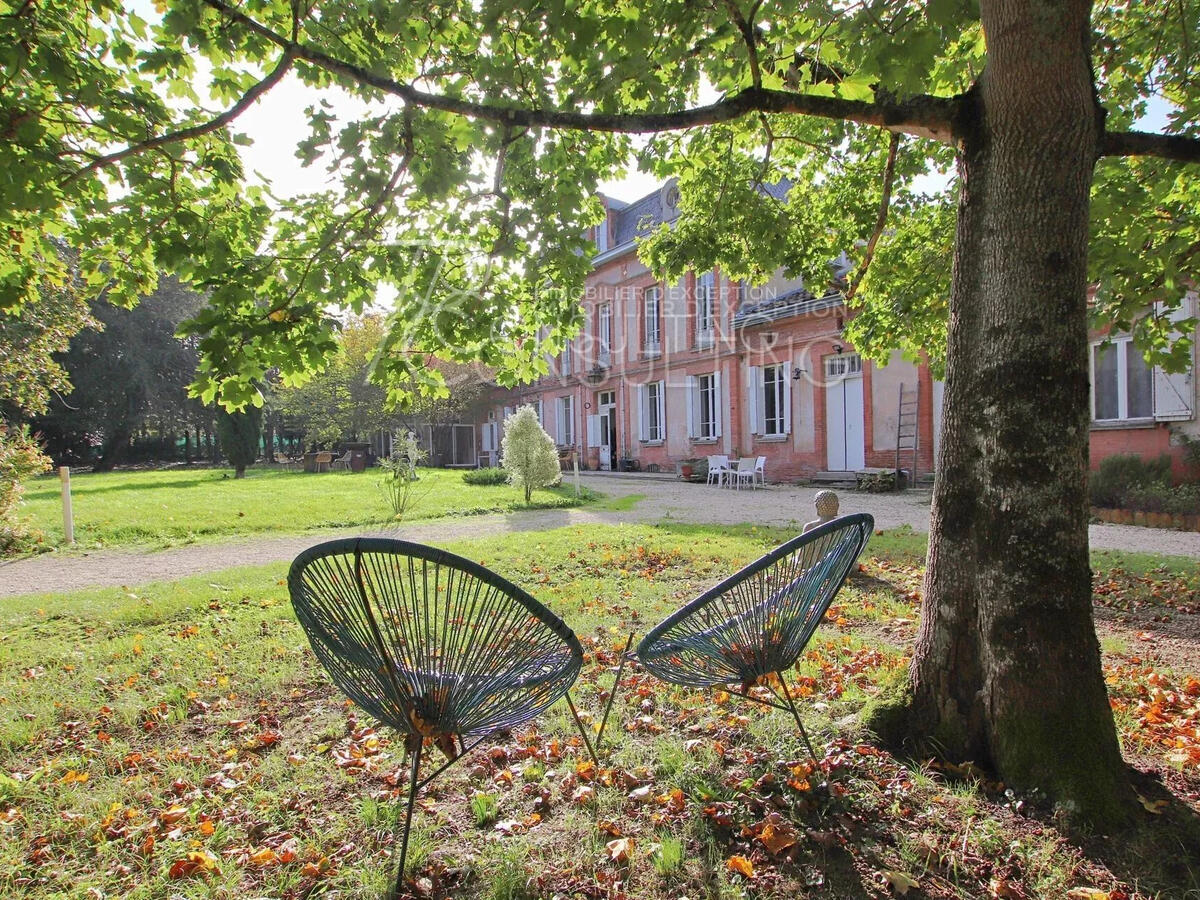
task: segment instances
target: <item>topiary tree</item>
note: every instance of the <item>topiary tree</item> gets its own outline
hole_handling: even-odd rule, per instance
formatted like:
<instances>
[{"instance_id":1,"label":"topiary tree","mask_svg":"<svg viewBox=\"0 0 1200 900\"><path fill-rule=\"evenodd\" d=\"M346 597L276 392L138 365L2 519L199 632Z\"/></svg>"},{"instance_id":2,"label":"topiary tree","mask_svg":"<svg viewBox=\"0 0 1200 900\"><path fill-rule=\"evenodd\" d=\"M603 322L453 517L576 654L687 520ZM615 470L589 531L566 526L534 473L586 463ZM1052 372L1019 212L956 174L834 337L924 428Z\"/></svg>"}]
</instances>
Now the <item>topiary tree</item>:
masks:
<instances>
[{"instance_id":1,"label":"topiary tree","mask_svg":"<svg viewBox=\"0 0 1200 900\"><path fill-rule=\"evenodd\" d=\"M230 463L235 469L235 479L244 477L245 469L257 459L261 429L262 409L249 404L245 409L239 412L230 413L220 406L217 411L217 431L221 447Z\"/></svg>"},{"instance_id":2,"label":"topiary tree","mask_svg":"<svg viewBox=\"0 0 1200 900\"><path fill-rule=\"evenodd\" d=\"M502 466L507 473L509 482L524 488L525 502L530 502L533 490L555 484L562 478L555 442L542 427L536 412L532 406L526 405L517 410L505 420L502 444Z\"/></svg>"}]
</instances>

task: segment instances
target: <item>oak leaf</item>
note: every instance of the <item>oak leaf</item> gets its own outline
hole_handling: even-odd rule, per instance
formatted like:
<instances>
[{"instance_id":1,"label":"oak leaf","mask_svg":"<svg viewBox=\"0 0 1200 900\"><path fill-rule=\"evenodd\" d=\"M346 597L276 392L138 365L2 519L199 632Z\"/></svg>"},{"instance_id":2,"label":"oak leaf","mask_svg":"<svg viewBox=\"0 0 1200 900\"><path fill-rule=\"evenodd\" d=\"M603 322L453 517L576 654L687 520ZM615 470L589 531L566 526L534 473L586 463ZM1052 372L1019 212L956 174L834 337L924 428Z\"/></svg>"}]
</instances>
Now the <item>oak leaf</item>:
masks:
<instances>
[{"instance_id":1,"label":"oak leaf","mask_svg":"<svg viewBox=\"0 0 1200 900\"><path fill-rule=\"evenodd\" d=\"M614 862L619 863L624 863L629 861L635 847L635 840L631 837L624 837L615 839L607 843L606 847L609 859Z\"/></svg>"},{"instance_id":2,"label":"oak leaf","mask_svg":"<svg viewBox=\"0 0 1200 900\"><path fill-rule=\"evenodd\" d=\"M901 896L906 896L911 889L920 887L918 881L905 873L897 871L884 871L883 875L886 881L892 888L895 892Z\"/></svg>"},{"instance_id":3,"label":"oak leaf","mask_svg":"<svg viewBox=\"0 0 1200 900\"><path fill-rule=\"evenodd\" d=\"M750 860L745 857L738 855L730 857L727 861L726 866L730 871L741 875L749 879L754 877L754 870L753 865Z\"/></svg>"}]
</instances>

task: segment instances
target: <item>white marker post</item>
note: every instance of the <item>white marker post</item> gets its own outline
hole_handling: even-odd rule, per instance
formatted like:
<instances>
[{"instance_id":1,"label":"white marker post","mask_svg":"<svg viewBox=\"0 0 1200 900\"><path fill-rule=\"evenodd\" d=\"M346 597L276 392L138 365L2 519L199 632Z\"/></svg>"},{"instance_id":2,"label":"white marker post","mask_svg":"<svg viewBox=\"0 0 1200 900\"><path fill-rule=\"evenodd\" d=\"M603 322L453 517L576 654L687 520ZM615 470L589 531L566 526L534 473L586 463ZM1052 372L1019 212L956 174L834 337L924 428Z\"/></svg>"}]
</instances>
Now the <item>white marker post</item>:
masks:
<instances>
[{"instance_id":1,"label":"white marker post","mask_svg":"<svg viewBox=\"0 0 1200 900\"><path fill-rule=\"evenodd\" d=\"M575 495L577 499L580 495L581 491L580 482L580 474L578 456L577 452L573 452L572 454L575 489Z\"/></svg>"},{"instance_id":2,"label":"white marker post","mask_svg":"<svg viewBox=\"0 0 1200 900\"><path fill-rule=\"evenodd\" d=\"M73 514L70 484L70 468L62 465L59 469L63 509L63 517L64 535L66 544L71 545L75 543L74 537Z\"/></svg>"}]
</instances>

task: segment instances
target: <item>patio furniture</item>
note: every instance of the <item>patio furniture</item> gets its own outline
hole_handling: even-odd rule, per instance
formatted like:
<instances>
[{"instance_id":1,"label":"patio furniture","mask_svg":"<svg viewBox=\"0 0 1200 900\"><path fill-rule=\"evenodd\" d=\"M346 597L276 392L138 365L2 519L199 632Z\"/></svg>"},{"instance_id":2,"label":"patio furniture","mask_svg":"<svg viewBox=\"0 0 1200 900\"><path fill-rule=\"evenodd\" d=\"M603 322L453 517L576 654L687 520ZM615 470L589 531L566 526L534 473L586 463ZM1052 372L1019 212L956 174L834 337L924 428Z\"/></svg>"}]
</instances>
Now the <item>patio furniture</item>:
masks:
<instances>
[{"instance_id":1,"label":"patio furniture","mask_svg":"<svg viewBox=\"0 0 1200 900\"><path fill-rule=\"evenodd\" d=\"M711 455L707 457L708 463L708 471L706 483L711 485L715 477L718 487L727 481L730 473L729 459L727 455Z\"/></svg>"},{"instance_id":2,"label":"patio furniture","mask_svg":"<svg viewBox=\"0 0 1200 900\"><path fill-rule=\"evenodd\" d=\"M755 485L760 484L765 487L765 468L766 456L758 456L756 459L754 472L755 474Z\"/></svg>"},{"instance_id":3,"label":"patio furniture","mask_svg":"<svg viewBox=\"0 0 1200 900\"><path fill-rule=\"evenodd\" d=\"M276 464L282 466L285 471L301 471L303 464L303 460L298 458L290 457L283 453L277 452L273 456Z\"/></svg>"},{"instance_id":4,"label":"patio furniture","mask_svg":"<svg viewBox=\"0 0 1200 900\"><path fill-rule=\"evenodd\" d=\"M748 482L753 488L755 480L755 460L752 458L739 458L736 469L733 469L730 473L730 477L733 481L734 488L739 490L744 482Z\"/></svg>"},{"instance_id":5,"label":"patio furniture","mask_svg":"<svg viewBox=\"0 0 1200 900\"><path fill-rule=\"evenodd\" d=\"M436 548L398 540L359 538L326 542L301 553L291 566L287 583L296 615L316 655L338 688L360 707L400 734L410 759L407 805L393 897L400 896L414 804L418 791L491 734L524 723L567 695L580 670L584 656L578 639L562 621L523 590L480 565ZM431 745L440 749L449 760L425 779L420 778L422 748Z\"/></svg>"},{"instance_id":6,"label":"patio furniture","mask_svg":"<svg viewBox=\"0 0 1200 900\"><path fill-rule=\"evenodd\" d=\"M353 452L348 450L342 455L332 460L330 467L332 471L342 470L348 472L350 471L353 457Z\"/></svg>"},{"instance_id":7,"label":"patio furniture","mask_svg":"<svg viewBox=\"0 0 1200 900\"><path fill-rule=\"evenodd\" d=\"M647 670L666 682L700 688L740 684L740 697L791 713L811 756L816 756L783 675L800 657L873 531L874 519L868 514L855 514L835 519L786 542L696 598L649 632L638 645L636 654ZM751 695L751 688L767 686L773 699Z\"/></svg>"},{"instance_id":8,"label":"patio furniture","mask_svg":"<svg viewBox=\"0 0 1200 900\"><path fill-rule=\"evenodd\" d=\"M326 451L317 452L312 455L312 464L314 472L329 472L333 457L333 453Z\"/></svg>"}]
</instances>

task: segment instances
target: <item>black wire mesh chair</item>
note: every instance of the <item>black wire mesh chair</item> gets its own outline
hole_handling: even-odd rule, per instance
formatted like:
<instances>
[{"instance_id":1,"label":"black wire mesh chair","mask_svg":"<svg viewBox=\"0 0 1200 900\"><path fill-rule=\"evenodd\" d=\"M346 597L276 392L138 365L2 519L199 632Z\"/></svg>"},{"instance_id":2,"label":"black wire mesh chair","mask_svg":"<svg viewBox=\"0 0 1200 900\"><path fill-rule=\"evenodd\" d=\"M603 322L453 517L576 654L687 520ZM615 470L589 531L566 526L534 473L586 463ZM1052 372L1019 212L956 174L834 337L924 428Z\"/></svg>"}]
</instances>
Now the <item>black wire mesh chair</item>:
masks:
<instances>
[{"instance_id":1,"label":"black wire mesh chair","mask_svg":"<svg viewBox=\"0 0 1200 900\"><path fill-rule=\"evenodd\" d=\"M582 666L583 652L577 637L559 618L523 590L474 562L435 548L400 540L354 538L322 543L300 554L290 568L288 584L294 609L316 655L338 688L362 709L404 736L406 752L411 756L408 797L393 898L401 895L414 803L418 791L494 732L528 721L568 693ZM422 747L431 743L443 751L449 760L425 779L420 778Z\"/></svg>"},{"instance_id":2,"label":"black wire mesh chair","mask_svg":"<svg viewBox=\"0 0 1200 900\"><path fill-rule=\"evenodd\" d=\"M874 519L868 514L856 514L835 519L790 540L702 594L649 632L637 646L637 656L647 669L666 682L701 688L739 684L743 698L792 713L810 755L816 756L782 673L797 662L873 531ZM750 695L749 689L757 685L768 685L776 700L772 701Z\"/></svg>"}]
</instances>

